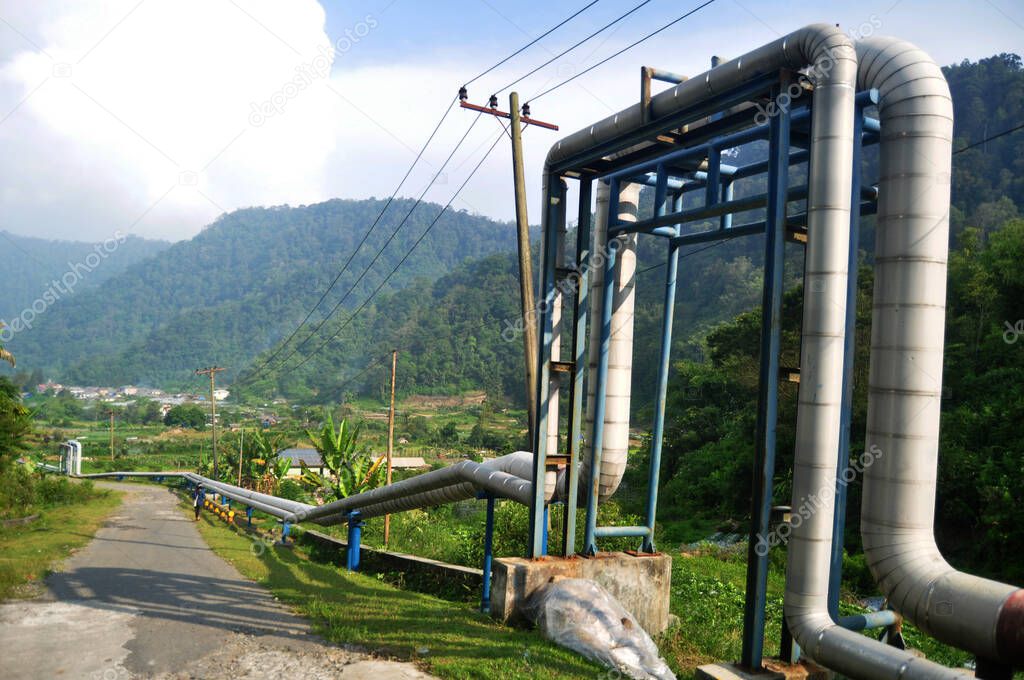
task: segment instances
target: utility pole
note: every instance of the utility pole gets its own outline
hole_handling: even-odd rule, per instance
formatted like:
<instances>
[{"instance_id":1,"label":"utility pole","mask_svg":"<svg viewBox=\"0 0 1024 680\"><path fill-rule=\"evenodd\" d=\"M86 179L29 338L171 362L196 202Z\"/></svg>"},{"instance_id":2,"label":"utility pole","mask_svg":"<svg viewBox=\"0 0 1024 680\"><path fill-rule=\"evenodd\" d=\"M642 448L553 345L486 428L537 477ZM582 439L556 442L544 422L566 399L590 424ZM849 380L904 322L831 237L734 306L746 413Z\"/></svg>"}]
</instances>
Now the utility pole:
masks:
<instances>
[{"instance_id":1,"label":"utility pole","mask_svg":"<svg viewBox=\"0 0 1024 680\"><path fill-rule=\"evenodd\" d=\"M524 353L526 368L527 407L530 437L529 441L533 442L537 419L536 405L537 371L537 362L538 352L531 252L525 182L519 100L517 92L511 92L509 102L511 123L510 127L512 147L513 170L518 251L520 275L520 289L523 324Z\"/></svg>"},{"instance_id":2,"label":"utility pole","mask_svg":"<svg viewBox=\"0 0 1024 680\"><path fill-rule=\"evenodd\" d=\"M115 413L113 409L108 409L107 413L109 417L110 448L111 461L115 461L115 446L114 423L114 419Z\"/></svg>"},{"instance_id":3,"label":"utility pole","mask_svg":"<svg viewBox=\"0 0 1024 680\"><path fill-rule=\"evenodd\" d=\"M210 399L211 409L212 443L213 477L215 480L219 479L218 474L216 415L215 380L216 373L226 370L226 368L216 366L213 366L202 369L195 369L195 375L208 375L210 380Z\"/></svg>"},{"instance_id":4,"label":"utility pole","mask_svg":"<svg viewBox=\"0 0 1024 680\"><path fill-rule=\"evenodd\" d=\"M390 402L388 424L388 431L386 461L386 485L390 486L392 482L392 468L395 414L395 399L397 356L398 350L393 348L392 353L391 380L390 389ZM384 542L385 548L389 545L390 515L385 515L384 526Z\"/></svg>"},{"instance_id":5,"label":"utility pole","mask_svg":"<svg viewBox=\"0 0 1024 680\"><path fill-rule=\"evenodd\" d=\"M497 110L497 96L491 95L488 107L471 104L467 101L468 94L464 86L459 93L460 107L510 120L509 129L512 145L513 170L519 265L527 400L530 441L534 441L534 434L537 417L536 398L538 359L538 348L531 254L522 143L522 124L530 125L557 131L559 126L531 118L528 102L520 108L518 92L511 92L509 100L510 112Z\"/></svg>"},{"instance_id":6,"label":"utility pole","mask_svg":"<svg viewBox=\"0 0 1024 680\"><path fill-rule=\"evenodd\" d=\"M237 485L241 488L242 476L243 450L244 440L244 425L240 431L239 458L238 472Z\"/></svg>"}]
</instances>

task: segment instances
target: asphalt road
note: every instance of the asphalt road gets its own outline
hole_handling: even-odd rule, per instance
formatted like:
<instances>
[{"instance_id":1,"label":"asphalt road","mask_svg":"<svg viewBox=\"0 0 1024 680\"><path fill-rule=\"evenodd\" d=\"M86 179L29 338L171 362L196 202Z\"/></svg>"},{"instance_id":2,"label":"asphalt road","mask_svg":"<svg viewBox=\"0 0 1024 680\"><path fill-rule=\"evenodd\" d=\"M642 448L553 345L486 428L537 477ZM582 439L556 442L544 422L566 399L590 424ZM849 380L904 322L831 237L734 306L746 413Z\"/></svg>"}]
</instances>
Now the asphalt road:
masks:
<instances>
[{"instance_id":1,"label":"asphalt road","mask_svg":"<svg viewBox=\"0 0 1024 680\"><path fill-rule=\"evenodd\" d=\"M82 678L112 680L141 677L176 678L391 678L429 678L410 664L371 659L362 653L331 645L312 635L308 623L279 604L265 589L249 581L207 547L191 520L182 512L175 495L162 487L122 484L116 488L129 491L122 506L88 545L66 562L63 570L47 578L47 592L37 599L0 604L0 678Z\"/></svg>"}]
</instances>

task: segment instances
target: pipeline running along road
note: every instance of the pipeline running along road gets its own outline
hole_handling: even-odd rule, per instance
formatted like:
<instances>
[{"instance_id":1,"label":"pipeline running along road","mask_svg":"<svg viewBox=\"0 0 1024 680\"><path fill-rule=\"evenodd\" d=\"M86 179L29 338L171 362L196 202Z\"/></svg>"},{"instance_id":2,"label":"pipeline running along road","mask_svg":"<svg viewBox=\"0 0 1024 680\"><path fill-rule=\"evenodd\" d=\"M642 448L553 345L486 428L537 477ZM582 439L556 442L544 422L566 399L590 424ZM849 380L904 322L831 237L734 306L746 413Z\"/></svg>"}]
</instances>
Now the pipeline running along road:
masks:
<instances>
[{"instance_id":1,"label":"pipeline running along road","mask_svg":"<svg viewBox=\"0 0 1024 680\"><path fill-rule=\"evenodd\" d=\"M430 678L410 664L382 661L326 643L312 634L308 623L282 606L262 587L247 580L208 548L191 520L179 506L178 496L162 487L124 484L103 484L126 492L124 502L91 542L66 562L63 570L48 577L45 594L35 599L0 604L0 642L5 650L0 675L3 679L52 678L124 679L142 677L175 678L204 677L260 678Z\"/></svg>"}]
</instances>

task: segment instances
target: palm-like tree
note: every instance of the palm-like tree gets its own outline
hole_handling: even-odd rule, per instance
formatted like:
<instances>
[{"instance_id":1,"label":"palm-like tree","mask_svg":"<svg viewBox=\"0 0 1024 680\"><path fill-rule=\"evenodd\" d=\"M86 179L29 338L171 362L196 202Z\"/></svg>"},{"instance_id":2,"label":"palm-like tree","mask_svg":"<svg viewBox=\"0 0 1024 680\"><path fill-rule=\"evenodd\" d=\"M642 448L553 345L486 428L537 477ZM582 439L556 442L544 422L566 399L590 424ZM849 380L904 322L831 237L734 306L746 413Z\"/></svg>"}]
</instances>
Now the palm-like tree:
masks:
<instances>
[{"instance_id":1,"label":"palm-like tree","mask_svg":"<svg viewBox=\"0 0 1024 680\"><path fill-rule=\"evenodd\" d=\"M16 362L14 357L9 351L5 349L3 345L0 345L0 361L5 361L9 363L12 367L16 365ZM2 322L0 322L0 329L4 328L5 324Z\"/></svg>"},{"instance_id":2,"label":"palm-like tree","mask_svg":"<svg viewBox=\"0 0 1024 680\"><path fill-rule=\"evenodd\" d=\"M357 449L359 426L352 427L344 418L336 425L329 411L319 431L306 430L307 435L320 455L324 465L332 472L330 479L312 471L303 463L302 481L305 486L318 490L326 491L337 498L342 498L380 486L383 470L381 466L384 455L375 460L364 451Z\"/></svg>"}]
</instances>

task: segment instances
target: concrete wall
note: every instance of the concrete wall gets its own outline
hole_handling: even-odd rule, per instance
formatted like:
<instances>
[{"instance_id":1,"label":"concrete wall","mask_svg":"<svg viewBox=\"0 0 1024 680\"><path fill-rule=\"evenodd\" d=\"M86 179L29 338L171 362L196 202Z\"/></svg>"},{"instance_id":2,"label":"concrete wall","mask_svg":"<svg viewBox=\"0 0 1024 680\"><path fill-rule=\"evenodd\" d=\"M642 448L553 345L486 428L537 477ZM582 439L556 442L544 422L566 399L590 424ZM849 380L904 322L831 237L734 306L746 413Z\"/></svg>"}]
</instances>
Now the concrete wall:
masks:
<instances>
[{"instance_id":1,"label":"concrete wall","mask_svg":"<svg viewBox=\"0 0 1024 680\"><path fill-rule=\"evenodd\" d=\"M523 607L536 590L546 584L553 577L581 578L593 580L607 590L637 621L651 636L665 631L669 623L669 601L671 578L671 557L663 554L635 556L629 553L600 553L594 558L573 557L568 559L549 557L533 560L522 558L499 558L494 561L491 604L491 615L504 622L524 623Z\"/></svg>"}]
</instances>

